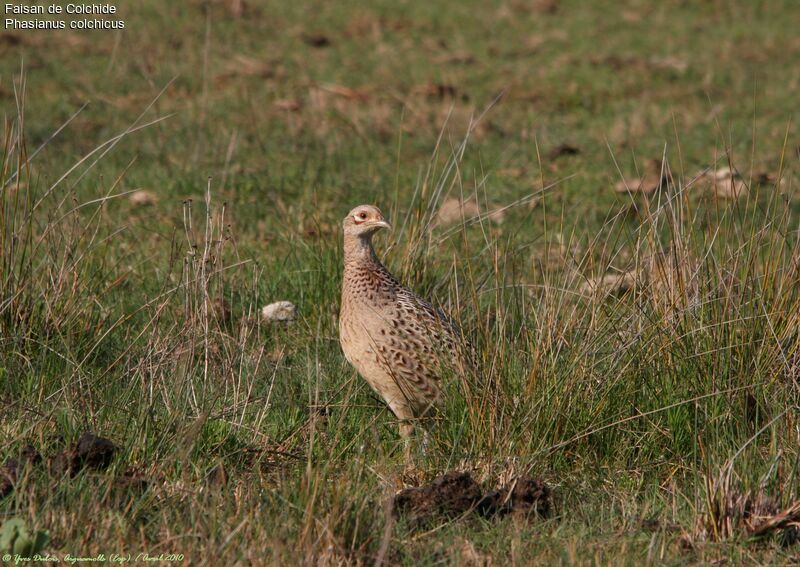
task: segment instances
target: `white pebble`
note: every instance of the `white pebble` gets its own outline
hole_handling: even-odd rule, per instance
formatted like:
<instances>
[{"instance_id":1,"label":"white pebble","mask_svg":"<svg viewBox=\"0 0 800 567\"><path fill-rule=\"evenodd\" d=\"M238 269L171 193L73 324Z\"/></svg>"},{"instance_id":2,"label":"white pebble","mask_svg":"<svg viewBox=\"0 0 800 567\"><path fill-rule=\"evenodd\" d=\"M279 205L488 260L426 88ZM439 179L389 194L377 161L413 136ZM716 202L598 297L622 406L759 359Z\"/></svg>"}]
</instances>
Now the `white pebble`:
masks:
<instances>
[{"instance_id":1,"label":"white pebble","mask_svg":"<svg viewBox=\"0 0 800 567\"><path fill-rule=\"evenodd\" d=\"M295 319L297 310L296 306L292 303L288 301L280 301L269 304L263 307L261 312L263 321L290 321Z\"/></svg>"}]
</instances>

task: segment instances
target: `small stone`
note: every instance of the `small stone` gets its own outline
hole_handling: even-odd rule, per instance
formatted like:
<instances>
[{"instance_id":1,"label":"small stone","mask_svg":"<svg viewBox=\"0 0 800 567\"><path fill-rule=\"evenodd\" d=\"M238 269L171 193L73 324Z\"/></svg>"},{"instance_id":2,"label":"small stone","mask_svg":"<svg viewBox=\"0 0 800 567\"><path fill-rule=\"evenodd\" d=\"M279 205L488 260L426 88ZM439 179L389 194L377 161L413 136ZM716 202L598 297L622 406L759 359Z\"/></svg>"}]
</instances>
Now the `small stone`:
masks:
<instances>
[{"instance_id":1,"label":"small stone","mask_svg":"<svg viewBox=\"0 0 800 567\"><path fill-rule=\"evenodd\" d=\"M470 199L462 201L456 198L447 198L441 205L435 218L436 225L449 225L467 220L480 214L480 209L478 205L475 201Z\"/></svg>"},{"instance_id":2,"label":"small stone","mask_svg":"<svg viewBox=\"0 0 800 567\"><path fill-rule=\"evenodd\" d=\"M300 111L302 104L300 100L295 98L287 98L285 99L280 99L273 102L273 107L279 110L290 112Z\"/></svg>"},{"instance_id":3,"label":"small stone","mask_svg":"<svg viewBox=\"0 0 800 567\"><path fill-rule=\"evenodd\" d=\"M598 294L603 297L611 295L616 295L620 296L634 288L637 279L635 271L630 271L623 273L608 273L597 278L586 281L581 288L582 293L590 295Z\"/></svg>"},{"instance_id":4,"label":"small stone","mask_svg":"<svg viewBox=\"0 0 800 567\"><path fill-rule=\"evenodd\" d=\"M647 175L642 178L623 178L614 185L614 191L618 193L635 193L650 194L655 192L663 183L663 178L659 175Z\"/></svg>"},{"instance_id":5,"label":"small stone","mask_svg":"<svg viewBox=\"0 0 800 567\"><path fill-rule=\"evenodd\" d=\"M263 320L271 322L278 321L291 321L297 318L297 309L295 305L288 301L279 301L270 304L263 307L261 312Z\"/></svg>"},{"instance_id":6,"label":"small stone","mask_svg":"<svg viewBox=\"0 0 800 567\"><path fill-rule=\"evenodd\" d=\"M729 167L725 166L715 171L709 171L707 175L712 179L717 181L721 181L737 177L736 173Z\"/></svg>"},{"instance_id":7,"label":"small stone","mask_svg":"<svg viewBox=\"0 0 800 567\"><path fill-rule=\"evenodd\" d=\"M156 204L158 200L157 196L153 192L146 190L137 190L129 195L129 202L134 205L139 206L144 206Z\"/></svg>"},{"instance_id":8,"label":"small stone","mask_svg":"<svg viewBox=\"0 0 800 567\"><path fill-rule=\"evenodd\" d=\"M748 189L744 182L734 177L716 181L713 186L714 191L717 197L725 199L737 199L746 195L748 191Z\"/></svg>"}]
</instances>

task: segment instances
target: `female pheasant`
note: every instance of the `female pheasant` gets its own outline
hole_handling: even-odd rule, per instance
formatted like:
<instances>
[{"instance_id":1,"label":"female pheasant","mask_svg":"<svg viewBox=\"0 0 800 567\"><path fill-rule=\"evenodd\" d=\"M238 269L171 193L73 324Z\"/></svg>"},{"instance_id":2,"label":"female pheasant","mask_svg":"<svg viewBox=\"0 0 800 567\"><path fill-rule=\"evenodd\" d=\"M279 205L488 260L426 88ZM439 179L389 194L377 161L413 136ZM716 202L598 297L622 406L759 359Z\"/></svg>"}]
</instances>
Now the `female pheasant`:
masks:
<instances>
[{"instance_id":1,"label":"female pheasant","mask_svg":"<svg viewBox=\"0 0 800 567\"><path fill-rule=\"evenodd\" d=\"M372 243L372 236L382 228L390 228L379 209L369 205L362 205L353 209L344 219L344 269L339 326L340 343L346 358L381 397L400 421L400 433L407 441L413 431L413 420L426 416L440 398L442 389L441 380L444 368L464 368L459 329L447 315L403 286L383 265L375 254ZM411 456L406 442L406 457Z\"/></svg>"}]
</instances>

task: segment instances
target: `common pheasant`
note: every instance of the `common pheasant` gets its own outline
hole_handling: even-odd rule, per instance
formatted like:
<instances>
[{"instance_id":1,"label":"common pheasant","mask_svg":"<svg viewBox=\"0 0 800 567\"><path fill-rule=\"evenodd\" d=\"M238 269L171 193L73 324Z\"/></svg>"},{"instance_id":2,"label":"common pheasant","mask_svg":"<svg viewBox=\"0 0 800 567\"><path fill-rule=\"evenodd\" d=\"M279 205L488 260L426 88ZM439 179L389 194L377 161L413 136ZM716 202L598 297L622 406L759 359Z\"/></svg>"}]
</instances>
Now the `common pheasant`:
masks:
<instances>
[{"instance_id":1,"label":"common pheasant","mask_svg":"<svg viewBox=\"0 0 800 567\"><path fill-rule=\"evenodd\" d=\"M379 209L369 205L362 205L353 209L344 219L344 269L339 326L340 343L346 358L381 397L400 421L399 430L406 443L406 457L410 458L409 440L414 428L414 421L429 414L442 395L442 377L448 367L463 370L464 362L460 330L445 313L403 286L384 266L377 257L372 244L372 236L382 228L390 228Z\"/></svg>"}]
</instances>

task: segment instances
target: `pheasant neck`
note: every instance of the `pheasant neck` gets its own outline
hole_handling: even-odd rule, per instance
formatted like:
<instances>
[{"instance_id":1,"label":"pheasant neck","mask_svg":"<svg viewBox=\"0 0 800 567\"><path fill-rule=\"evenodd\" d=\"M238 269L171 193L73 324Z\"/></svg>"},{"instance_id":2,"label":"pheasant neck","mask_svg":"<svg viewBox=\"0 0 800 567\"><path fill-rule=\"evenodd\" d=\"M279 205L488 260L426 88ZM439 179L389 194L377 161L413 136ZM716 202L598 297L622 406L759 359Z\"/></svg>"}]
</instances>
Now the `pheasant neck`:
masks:
<instances>
[{"instance_id":1,"label":"pheasant neck","mask_svg":"<svg viewBox=\"0 0 800 567\"><path fill-rule=\"evenodd\" d=\"M372 244L371 235L355 236L346 237L344 243L344 257L345 265L359 264L364 263L380 263L374 251Z\"/></svg>"}]
</instances>

